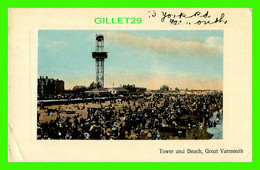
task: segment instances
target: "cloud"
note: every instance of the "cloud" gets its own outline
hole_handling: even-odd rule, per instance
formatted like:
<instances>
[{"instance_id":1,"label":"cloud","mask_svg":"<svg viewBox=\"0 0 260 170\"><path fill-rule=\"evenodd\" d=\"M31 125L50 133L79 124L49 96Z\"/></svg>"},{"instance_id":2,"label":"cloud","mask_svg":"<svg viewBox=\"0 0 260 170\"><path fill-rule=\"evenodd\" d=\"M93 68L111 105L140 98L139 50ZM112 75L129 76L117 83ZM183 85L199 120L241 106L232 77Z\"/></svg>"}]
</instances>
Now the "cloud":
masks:
<instances>
[{"instance_id":1,"label":"cloud","mask_svg":"<svg viewBox=\"0 0 260 170\"><path fill-rule=\"evenodd\" d=\"M56 40L48 42L47 47L55 50L64 48L69 44L65 41L57 41Z\"/></svg>"},{"instance_id":2,"label":"cloud","mask_svg":"<svg viewBox=\"0 0 260 170\"><path fill-rule=\"evenodd\" d=\"M223 45L222 44L222 39L220 37L216 37L210 36L212 37L209 37L206 41L207 46L221 50L222 50Z\"/></svg>"},{"instance_id":3,"label":"cloud","mask_svg":"<svg viewBox=\"0 0 260 170\"><path fill-rule=\"evenodd\" d=\"M129 33L118 32L114 33L105 33L106 41L125 45L134 48L142 50L150 50L161 53L178 53L201 55L217 55L221 54L222 50L222 43L221 38L215 37L209 37L205 42L193 40L177 40L170 38L156 38L137 36Z\"/></svg>"}]
</instances>

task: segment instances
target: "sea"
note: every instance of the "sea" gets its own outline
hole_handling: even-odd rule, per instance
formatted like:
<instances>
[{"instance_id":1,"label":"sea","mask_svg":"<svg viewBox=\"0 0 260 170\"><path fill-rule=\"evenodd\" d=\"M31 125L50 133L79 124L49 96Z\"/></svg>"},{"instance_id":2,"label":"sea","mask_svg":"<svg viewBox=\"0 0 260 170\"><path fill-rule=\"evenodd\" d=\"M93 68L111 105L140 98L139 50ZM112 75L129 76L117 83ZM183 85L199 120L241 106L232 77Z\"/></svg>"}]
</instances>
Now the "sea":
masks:
<instances>
[{"instance_id":1,"label":"sea","mask_svg":"<svg viewBox=\"0 0 260 170\"><path fill-rule=\"evenodd\" d=\"M207 128L207 132L214 135L213 136L211 139L212 140L219 139L223 139L223 114L223 110L220 110L220 114L221 113L219 117L219 122L216 126L216 127ZM215 111L210 119L210 121L217 121L217 116L218 112L216 110L216 113Z\"/></svg>"}]
</instances>

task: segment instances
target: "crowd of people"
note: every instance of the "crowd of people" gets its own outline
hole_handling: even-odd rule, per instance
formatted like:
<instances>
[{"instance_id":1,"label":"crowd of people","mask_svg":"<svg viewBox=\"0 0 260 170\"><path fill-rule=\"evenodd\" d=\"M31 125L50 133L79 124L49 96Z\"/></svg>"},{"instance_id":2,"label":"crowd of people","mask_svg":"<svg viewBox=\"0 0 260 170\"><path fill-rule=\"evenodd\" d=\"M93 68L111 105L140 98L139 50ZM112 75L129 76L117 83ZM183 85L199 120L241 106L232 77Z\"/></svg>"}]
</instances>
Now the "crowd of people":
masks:
<instances>
[{"instance_id":1,"label":"crowd of people","mask_svg":"<svg viewBox=\"0 0 260 170\"><path fill-rule=\"evenodd\" d=\"M115 139L120 140L133 139L150 140L173 139L173 138L184 139L188 138L187 134L193 131L204 133L206 128L216 126L217 122L211 122L210 117L215 110L219 112L223 104L223 96L222 92L211 92L213 93L189 94L161 93L151 95L148 97L143 96L134 98L130 96L119 99L112 99L108 101L99 101L100 108L89 108L87 104L75 104L70 108L62 109L60 106L55 109L49 109L47 106L39 108L48 116L55 116L55 120L46 121L40 123L40 113L38 113L37 134L37 139L83 139L106 140ZM82 114L76 112L80 110L87 112L86 118L83 118ZM190 138L198 139L202 138L202 136L194 135ZM70 114L74 116L61 116L61 114Z\"/></svg>"}]
</instances>

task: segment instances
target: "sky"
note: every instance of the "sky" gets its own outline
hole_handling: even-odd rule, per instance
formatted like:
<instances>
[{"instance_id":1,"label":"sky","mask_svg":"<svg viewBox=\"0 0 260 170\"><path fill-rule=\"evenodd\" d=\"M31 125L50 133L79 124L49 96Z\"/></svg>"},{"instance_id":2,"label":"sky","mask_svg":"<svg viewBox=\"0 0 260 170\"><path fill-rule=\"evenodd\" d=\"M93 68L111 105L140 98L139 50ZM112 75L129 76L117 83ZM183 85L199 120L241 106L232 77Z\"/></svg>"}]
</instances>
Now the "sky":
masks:
<instances>
[{"instance_id":1,"label":"sky","mask_svg":"<svg viewBox=\"0 0 260 170\"><path fill-rule=\"evenodd\" d=\"M64 80L65 84L65 89L71 89L77 85L81 85L88 86L95 81L95 61L92 57L92 54L95 50L95 34L104 34L104 51L108 52L108 57L105 61L105 87L118 87L124 84L134 84L139 87L145 87L149 89L158 89L163 85L167 85L174 89L176 87L183 89L203 89L222 90L223 86L223 30L126 30L38 30L38 77L45 76L56 79Z\"/></svg>"}]
</instances>

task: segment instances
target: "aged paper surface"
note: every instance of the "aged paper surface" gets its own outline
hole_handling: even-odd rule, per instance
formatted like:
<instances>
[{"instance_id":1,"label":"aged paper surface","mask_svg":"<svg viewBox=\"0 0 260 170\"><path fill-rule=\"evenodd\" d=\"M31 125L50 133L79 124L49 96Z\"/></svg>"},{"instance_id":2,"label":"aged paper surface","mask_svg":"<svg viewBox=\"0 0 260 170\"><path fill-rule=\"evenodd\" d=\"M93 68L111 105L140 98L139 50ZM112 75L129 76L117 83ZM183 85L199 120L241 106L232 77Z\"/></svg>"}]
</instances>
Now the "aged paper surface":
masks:
<instances>
[{"instance_id":1,"label":"aged paper surface","mask_svg":"<svg viewBox=\"0 0 260 170\"><path fill-rule=\"evenodd\" d=\"M8 117L9 135L9 161L46 161L105 162L113 161L136 162L212 162L247 162L252 161L252 67L252 12L248 9L11 9L9 12L9 50L9 109ZM37 140L37 104L38 34L38 30L223 30L223 116L223 139L218 140L128 140ZM192 14L202 10L201 14L207 11L213 16L219 17L223 12L225 15L226 24L221 23L201 25L191 24L172 25L166 17L165 22L161 22L161 11L165 11L179 14L180 12ZM160 154L160 149L176 150L199 149L205 151L207 148L211 150L221 149L232 150L243 150L243 153L193 154ZM142 24L97 24L93 21L96 17L117 18L120 16L142 18ZM159 16L152 18L149 12L155 10Z\"/></svg>"}]
</instances>

